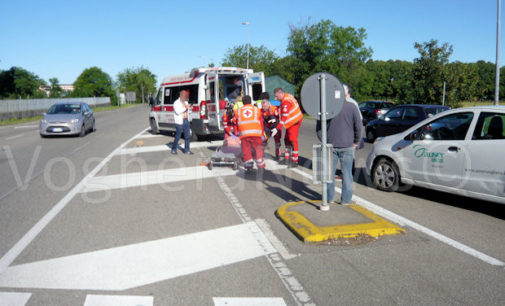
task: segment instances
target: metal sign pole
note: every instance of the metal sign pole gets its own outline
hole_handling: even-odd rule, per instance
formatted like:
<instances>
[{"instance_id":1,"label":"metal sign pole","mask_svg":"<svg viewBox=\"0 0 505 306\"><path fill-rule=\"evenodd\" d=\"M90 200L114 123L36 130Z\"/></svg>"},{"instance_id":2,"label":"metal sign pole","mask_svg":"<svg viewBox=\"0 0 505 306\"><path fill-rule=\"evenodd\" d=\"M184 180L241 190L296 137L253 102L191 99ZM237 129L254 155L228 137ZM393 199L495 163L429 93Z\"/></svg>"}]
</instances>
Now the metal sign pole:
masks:
<instances>
[{"instance_id":1,"label":"metal sign pole","mask_svg":"<svg viewBox=\"0 0 505 306\"><path fill-rule=\"evenodd\" d=\"M327 120L331 119L339 114L345 102L344 91L343 85L336 77L329 73L323 72L318 72L306 79L302 87L301 94L301 101L305 110L310 116L321 120L321 129L320 133L318 128L318 137L321 134L321 144L313 145L313 162L314 184L322 183L322 205L318 208L325 211L329 210L327 193L328 189L328 183L332 182L334 178L334 173L329 173L333 170L332 161L333 154L332 151L332 146L328 145L327 136Z\"/></svg>"},{"instance_id":2,"label":"metal sign pole","mask_svg":"<svg viewBox=\"0 0 505 306\"><path fill-rule=\"evenodd\" d=\"M322 153L321 151L322 161L322 205L326 207L328 201L327 196L327 189L328 187L326 183L329 169L327 163L328 156L327 155L327 124L326 119L327 121L326 102L326 74L321 74L319 78L320 82L321 99L320 103L321 107L321 112L320 116L321 120L322 138Z\"/></svg>"}]
</instances>

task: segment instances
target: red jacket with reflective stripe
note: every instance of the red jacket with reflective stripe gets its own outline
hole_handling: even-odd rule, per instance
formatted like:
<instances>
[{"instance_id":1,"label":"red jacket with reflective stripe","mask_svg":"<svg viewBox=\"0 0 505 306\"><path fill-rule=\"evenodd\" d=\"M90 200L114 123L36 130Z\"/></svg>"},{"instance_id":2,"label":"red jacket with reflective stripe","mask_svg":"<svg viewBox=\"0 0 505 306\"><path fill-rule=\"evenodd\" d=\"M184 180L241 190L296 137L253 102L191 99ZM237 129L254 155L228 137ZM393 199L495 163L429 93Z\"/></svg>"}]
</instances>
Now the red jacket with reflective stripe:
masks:
<instances>
[{"instance_id":1,"label":"red jacket with reflective stripe","mask_svg":"<svg viewBox=\"0 0 505 306\"><path fill-rule=\"evenodd\" d=\"M303 120L303 114L296 99L290 94L286 93L282 99L280 107L280 122L277 129L281 129L282 125L287 129L299 122Z\"/></svg>"},{"instance_id":2,"label":"red jacket with reflective stripe","mask_svg":"<svg viewBox=\"0 0 505 306\"><path fill-rule=\"evenodd\" d=\"M260 109L250 104L247 104L236 110L235 109L235 114L233 119L235 124L238 128L239 135L241 139L245 137L253 137L251 136L262 137L263 135L263 120Z\"/></svg>"}]
</instances>

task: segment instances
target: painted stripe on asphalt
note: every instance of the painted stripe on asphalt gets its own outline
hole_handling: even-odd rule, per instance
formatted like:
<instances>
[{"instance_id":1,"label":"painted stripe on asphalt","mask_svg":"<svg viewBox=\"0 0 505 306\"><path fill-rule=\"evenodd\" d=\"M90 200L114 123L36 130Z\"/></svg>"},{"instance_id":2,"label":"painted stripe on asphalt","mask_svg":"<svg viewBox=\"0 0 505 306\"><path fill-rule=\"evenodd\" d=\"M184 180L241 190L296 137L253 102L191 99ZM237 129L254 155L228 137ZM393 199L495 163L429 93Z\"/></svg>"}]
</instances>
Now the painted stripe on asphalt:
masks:
<instances>
[{"instance_id":1,"label":"painted stripe on asphalt","mask_svg":"<svg viewBox=\"0 0 505 306\"><path fill-rule=\"evenodd\" d=\"M24 125L22 126L17 126L13 128L15 129L19 129L28 128L32 128L39 127L39 125Z\"/></svg>"},{"instance_id":2,"label":"painted stripe on asphalt","mask_svg":"<svg viewBox=\"0 0 505 306\"><path fill-rule=\"evenodd\" d=\"M284 262L277 250L277 252L266 255L268 261L273 269L277 274L279 278L294 300L297 305L311 305L311 298ZM236 196L233 193L222 177L217 177L216 180L219 186L227 198L239 217L244 223L249 222L251 219L247 212ZM257 240L261 243L264 242Z\"/></svg>"},{"instance_id":3,"label":"painted stripe on asphalt","mask_svg":"<svg viewBox=\"0 0 505 306\"><path fill-rule=\"evenodd\" d=\"M137 139L150 138L155 138L168 137L168 136L161 134L145 134L138 136Z\"/></svg>"},{"instance_id":4,"label":"painted stripe on asphalt","mask_svg":"<svg viewBox=\"0 0 505 306\"><path fill-rule=\"evenodd\" d=\"M86 182L100 171L106 163L108 163L113 156L120 150L139 135L145 132L149 128L146 128L125 142L112 152L105 158L90 172L84 177L84 179L75 186L50 210L4 255L0 260L0 275L17 257L38 235L59 213L73 198L80 190L86 186Z\"/></svg>"},{"instance_id":5,"label":"painted stripe on asphalt","mask_svg":"<svg viewBox=\"0 0 505 306\"><path fill-rule=\"evenodd\" d=\"M288 250L280 240L275 235L271 229L270 226L266 220L262 219L256 219L255 221L260 228L263 232L270 242L279 253L284 259L289 260L298 256L294 254L290 254Z\"/></svg>"},{"instance_id":6,"label":"painted stripe on asphalt","mask_svg":"<svg viewBox=\"0 0 505 306\"><path fill-rule=\"evenodd\" d=\"M376 214L381 216L403 226L408 226L431 237L457 249L465 253L481 260L489 264L499 266L505 266L504 262L492 257L461 243L441 234L401 216L396 214L360 197L356 195L353 195L352 199L355 203L364 207ZM298 169L292 169L297 173L312 180L312 175L306 173ZM341 194L341 189L337 187L334 189Z\"/></svg>"},{"instance_id":7,"label":"painted stripe on asphalt","mask_svg":"<svg viewBox=\"0 0 505 306\"><path fill-rule=\"evenodd\" d=\"M85 301L84 306L151 306L154 304L154 300L152 296L124 296L102 295L87 295Z\"/></svg>"},{"instance_id":8,"label":"painted stripe on asphalt","mask_svg":"<svg viewBox=\"0 0 505 306\"><path fill-rule=\"evenodd\" d=\"M274 306L285 306L286 304L282 298L276 298L246 297L214 297L213 300L215 306Z\"/></svg>"},{"instance_id":9,"label":"painted stripe on asphalt","mask_svg":"<svg viewBox=\"0 0 505 306\"><path fill-rule=\"evenodd\" d=\"M8 141L13 140L18 138L23 137L24 134L20 134L12 136L11 136L5 139Z\"/></svg>"},{"instance_id":10,"label":"painted stripe on asphalt","mask_svg":"<svg viewBox=\"0 0 505 306\"><path fill-rule=\"evenodd\" d=\"M0 276L0 287L23 288L85 290L125 290L232 264L260 257L276 251L253 221L248 223L158 240L145 242L108 249L8 267Z\"/></svg>"},{"instance_id":11,"label":"painted stripe on asphalt","mask_svg":"<svg viewBox=\"0 0 505 306\"><path fill-rule=\"evenodd\" d=\"M17 306L22 306L26 305L32 294L31 293L19 292L0 292L0 305Z\"/></svg>"},{"instance_id":12,"label":"painted stripe on asphalt","mask_svg":"<svg viewBox=\"0 0 505 306\"><path fill-rule=\"evenodd\" d=\"M154 152L165 151L169 151L171 150L171 146L167 145L158 145L154 146L143 146L139 147L125 148L119 151L117 154L118 155L132 154ZM210 142L201 142L191 143L191 149L198 148L214 146L221 146L223 145L223 141L212 141Z\"/></svg>"},{"instance_id":13,"label":"painted stripe on asphalt","mask_svg":"<svg viewBox=\"0 0 505 306\"><path fill-rule=\"evenodd\" d=\"M215 167L211 170L204 166L193 166L195 167L176 168L170 169L149 171L94 177L87 180L86 184L80 192L84 193L87 192L104 191L114 189L138 187L156 184L163 184L180 182L192 180L199 180L221 176L242 175L244 174L239 170L233 170L229 167ZM267 169L272 171L286 168L286 166L279 165L274 161L267 161Z\"/></svg>"}]
</instances>

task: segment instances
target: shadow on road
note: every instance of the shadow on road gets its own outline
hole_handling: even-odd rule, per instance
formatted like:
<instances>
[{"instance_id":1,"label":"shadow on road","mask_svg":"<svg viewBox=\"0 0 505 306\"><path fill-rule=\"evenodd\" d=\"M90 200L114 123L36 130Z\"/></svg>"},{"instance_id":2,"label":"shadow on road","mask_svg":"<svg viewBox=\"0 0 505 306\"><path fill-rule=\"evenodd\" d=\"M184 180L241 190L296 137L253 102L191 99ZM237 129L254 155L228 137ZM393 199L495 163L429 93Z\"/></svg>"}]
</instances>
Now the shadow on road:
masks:
<instances>
[{"instance_id":1,"label":"shadow on road","mask_svg":"<svg viewBox=\"0 0 505 306\"><path fill-rule=\"evenodd\" d=\"M486 201L448 193L420 187L403 185L401 193L417 198L459 208L485 214L500 219L505 220L505 205ZM365 186L374 187L370 177L366 175L365 168L357 168L354 177L355 183ZM390 194L394 197L394 192Z\"/></svg>"}]
</instances>

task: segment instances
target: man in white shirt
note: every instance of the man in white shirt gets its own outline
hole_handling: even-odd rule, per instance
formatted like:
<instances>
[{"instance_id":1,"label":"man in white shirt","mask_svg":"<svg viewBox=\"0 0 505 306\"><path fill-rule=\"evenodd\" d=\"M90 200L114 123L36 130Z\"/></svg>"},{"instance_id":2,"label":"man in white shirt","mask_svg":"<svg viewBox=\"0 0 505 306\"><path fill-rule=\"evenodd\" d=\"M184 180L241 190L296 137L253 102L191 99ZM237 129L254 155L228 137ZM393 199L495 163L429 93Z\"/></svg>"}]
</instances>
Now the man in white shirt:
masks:
<instances>
[{"instance_id":1,"label":"man in white shirt","mask_svg":"<svg viewBox=\"0 0 505 306\"><path fill-rule=\"evenodd\" d=\"M174 107L174 122L176 126L176 131L174 141L172 145L171 154L177 154L178 143L182 133L184 133L185 145L184 154L194 154L190 150L190 138L191 134L189 122L188 118L190 109L189 102L188 104L189 90L181 90L180 93L179 99L175 100L173 105Z\"/></svg>"}]
</instances>

